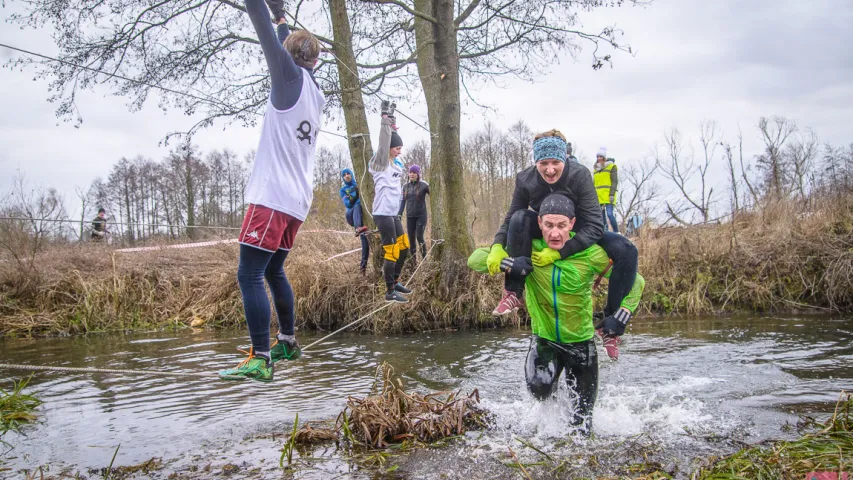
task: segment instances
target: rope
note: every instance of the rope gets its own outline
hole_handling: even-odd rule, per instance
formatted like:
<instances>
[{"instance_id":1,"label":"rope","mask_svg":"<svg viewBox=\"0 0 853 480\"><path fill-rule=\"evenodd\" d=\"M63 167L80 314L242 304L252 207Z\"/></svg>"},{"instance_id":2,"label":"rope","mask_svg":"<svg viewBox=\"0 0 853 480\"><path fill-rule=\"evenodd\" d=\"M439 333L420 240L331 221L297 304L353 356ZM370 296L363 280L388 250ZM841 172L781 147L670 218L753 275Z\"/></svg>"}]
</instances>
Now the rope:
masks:
<instances>
[{"instance_id":1,"label":"rope","mask_svg":"<svg viewBox=\"0 0 853 480\"><path fill-rule=\"evenodd\" d=\"M120 253L127 253L149 251L153 251L169 249L183 249L210 246L221 244L229 244L238 242L238 239L229 239L225 240L192 243L171 245L162 246L140 247L118 249L113 252Z\"/></svg>"},{"instance_id":2,"label":"rope","mask_svg":"<svg viewBox=\"0 0 853 480\"><path fill-rule=\"evenodd\" d=\"M353 322L344 326L301 349L303 353L312 347L335 335L360 323L375 314L391 306L393 303L387 303L364 315ZM418 265L413 273L404 285L407 286L415 276L420 268L426 261L435 246L444 242L443 238L437 240L432 240L433 244L422 261Z\"/></svg>"},{"instance_id":3,"label":"rope","mask_svg":"<svg viewBox=\"0 0 853 480\"><path fill-rule=\"evenodd\" d=\"M151 224L120 222L108 221L107 223L111 225L139 226L148 227L186 228L207 229L230 230L241 230L241 227L212 226L202 225L189 226L187 225L163 224ZM17 217L12 217L0 216L0 220L35 222L75 223L89 223L92 221L86 221L66 219L33 218ZM298 233L332 233L346 235L351 235L352 232L329 229L313 229L309 230L302 230Z\"/></svg>"},{"instance_id":4,"label":"rope","mask_svg":"<svg viewBox=\"0 0 853 480\"><path fill-rule=\"evenodd\" d=\"M160 224L151 224L128 222L122 222L108 221L107 223L111 225L133 226L152 227L177 228L213 229L224 230L240 230L240 227L213 226L203 225L192 225ZM0 220L38 222L71 223L80 223L84 224L93 222L91 220L54 219L46 218L36 218L14 217L0 216Z\"/></svg>"},{"instance_id":5,"label":"rope","mask_svg":"<svg viewBox=\"0 0 853 480\"><path fill-rule=\"evenodd\" d=\"M37 371L51 371L81 373L115 373L134 374L164 376L179 376L186 377L187 373L167 371L140 370L134 369L114 369L92 368L65 367L57 366L23 365L21 364L0 364L0 369L28 370Z\"/></svg>"}]
</instances>

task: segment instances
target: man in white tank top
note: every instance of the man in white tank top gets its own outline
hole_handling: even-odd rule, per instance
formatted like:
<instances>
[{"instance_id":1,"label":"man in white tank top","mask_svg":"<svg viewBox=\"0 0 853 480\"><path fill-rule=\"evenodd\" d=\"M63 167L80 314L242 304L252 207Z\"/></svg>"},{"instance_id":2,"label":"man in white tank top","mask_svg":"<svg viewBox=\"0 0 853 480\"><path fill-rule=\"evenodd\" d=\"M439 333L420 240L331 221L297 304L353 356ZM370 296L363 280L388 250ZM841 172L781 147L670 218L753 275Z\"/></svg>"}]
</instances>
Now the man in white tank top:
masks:
<instances>
[{"instance_id":1,"label":"man in white tank top","mask_svg":"<svg viewBox=\"0 0 853 480\"><path fill-rule=\"evenodd\" d=\"M404 167L399 158L403 145L402 139L396 132L396 121L393 115L395 106L386 101L382 101L382 116L380 134L377 149L367 168L373 177L375 185L375 195L373 207L373 216L381 237L384 253L383 272L386 288L385 301L390 302L407 303L406 295L412 292L398 282L409 248L409 241L397 212L400 202Z\"/></svg>"}]
</instances>

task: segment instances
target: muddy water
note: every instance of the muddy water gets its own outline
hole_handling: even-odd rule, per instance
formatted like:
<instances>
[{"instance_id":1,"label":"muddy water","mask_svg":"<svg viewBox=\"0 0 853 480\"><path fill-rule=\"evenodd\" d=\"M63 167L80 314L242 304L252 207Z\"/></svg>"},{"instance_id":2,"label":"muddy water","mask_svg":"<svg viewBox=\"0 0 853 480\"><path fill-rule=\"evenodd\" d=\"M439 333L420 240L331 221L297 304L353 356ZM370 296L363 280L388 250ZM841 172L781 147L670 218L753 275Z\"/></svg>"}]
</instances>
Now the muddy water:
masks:
<instances>
[{"instance_id":1,"label":"muddy water","mask_svg":"<svg viewBox=\"0 0 853 480\"><path fill-rule=\"evenodd\" d=\"M41 397L40 422L21 435L8 434L3 438L15 448L2 450L0 477L19 478L19 470L49 464L54 472L63 467L83 472L108 465L117 446L121 444L115 465L132 465L156 456L172 461L165 474L193 464L264 463L259 477L276 476L279 442L245 439L286 430L297 412L301 421L333 418L340 412L348 395L364 395L371 386L376 365L388 360L412 387L436 390L478 388L485 406L494 413L494 428L434 453L416 454L417 461L402 461L402 475L431 479L437 470L450 478L515 477L517 472L502 465L500 455L511 445L525 460L535 460L536 454L521 447L518 437L545 451L566 455L595 452L603 458L616 447L641 439L659 447L662 460L686 469L698 459L732 450L737 445L786 436L780 427L804 414L821 416L830 410L842 389L853 390L853 320L818 317L757 317L678 320L643 319L635 322L618 362L610 362L600 349L600 390L594 417L594 440L580 439L567 426L572 410L565 388L552 400L538 404L525 392L522 365L529 341L525 331L454 332L399 336L342 335L324 343L298 361L282 365L271 384L218 381L216 372L241 360L235 348L247 343L243 332L189 332L128 335L95 335L79 338L0 341L0 363L129 369L161 369L186 373L185 377L148 377L126 374L35 373L30 390ZM318 469L317 479L332 473L358 476L364 474L338 461ZM0 384L5 388L26 373L0 369ZM300 335L303 345L312 342L312 335Z\"/></svg>"}]
</instances>

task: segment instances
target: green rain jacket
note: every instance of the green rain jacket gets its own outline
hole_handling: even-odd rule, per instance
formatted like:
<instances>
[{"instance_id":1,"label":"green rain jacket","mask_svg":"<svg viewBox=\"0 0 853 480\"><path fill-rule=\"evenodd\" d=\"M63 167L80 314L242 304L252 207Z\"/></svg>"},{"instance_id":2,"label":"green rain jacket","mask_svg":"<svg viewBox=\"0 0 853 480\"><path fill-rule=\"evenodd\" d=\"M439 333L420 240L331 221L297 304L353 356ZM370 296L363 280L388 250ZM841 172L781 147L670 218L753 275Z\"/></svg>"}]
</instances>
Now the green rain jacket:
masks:
<instances>
[{"instance_id":1,"label":"green rain jacket","mask_svg":"<svg viewBox=\"0 0 853 480\"><path fill-rule=\"evenodd\" d=\"M592 290L595 277L605 271L609 264L609 259L603 248L595 244L580 252L545 267L534 267L532 273L526 277L525 284L526 289L525 300L530 317L532 330L535 335L559 343L575 343L589 340L594 336ZM631 291L620 305L633 313L639 304L645 284L644 278L638 273ZM488 273L486 261L489 252L489 248L479 248L468 258L468 266L476 272ZM533 239L533 251L541 251L548 245L541 239ZM604 277L609 279L610 269Z\"/></svg>"}]
</instances>

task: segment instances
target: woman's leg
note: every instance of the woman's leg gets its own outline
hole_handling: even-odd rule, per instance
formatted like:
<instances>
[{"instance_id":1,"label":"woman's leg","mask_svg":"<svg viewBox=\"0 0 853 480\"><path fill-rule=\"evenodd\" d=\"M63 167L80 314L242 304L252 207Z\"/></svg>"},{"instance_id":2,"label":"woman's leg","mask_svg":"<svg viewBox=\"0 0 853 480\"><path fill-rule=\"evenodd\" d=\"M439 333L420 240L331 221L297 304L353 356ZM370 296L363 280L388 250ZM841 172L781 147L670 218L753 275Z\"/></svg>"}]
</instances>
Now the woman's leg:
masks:
<instances>
[{"instance_id":1,"label":"woman's leg","mask_svg":"<svg viewBox=\"0 0 853 480\"><path fill-rule=\"evenodd\" d=\"M519 210L511 217L508 228L506 251L510 257L524 256L530 257L532 253L532 240L536 238L542 238L542 233L538 224L538 215L535 211L529 210ZM512 278L509 275L505 275L505 289L516 294L519 299L522 298L524 287L524 281Z\"/></svg>"},{"instance_id":2,"label":"woman's leg","mask_svg":"<svg viewBox=\"0 0 853 480\"><path fill-rule=\"evenodd\" d=\"M614 212L614 204L607 204L605 207L606 214L610 221L613 233L619 233L618 224Z\"/></svg>"},{"instance_id":3,"label":"woman's leg","mask_svg":"<svg viewBox=\"0 0 853 480\"><path fill-rule=\"evenodd\" d=\"M396 239L395 217L375 215L374 220L379 231L384 250L383 271L383 275L388 293L393 292L395 283L394 276L396 262L399 256Z\"/></svg>"},{"instance_id":4,"label":"woman's leg","mask_svg":"<svg viewBox=\"0 0 853 480\"><path fill-rule=\"evenodd\" d=\"M405 261L409 251L409 241L408 236L403 229L401 220L397 217L393 217L395 230L397 247L399 252L399 256L395 263L394 278L395 285L399 278Z\"/></svg>"},{"instance_id":5,"label":"woman's leg","mask_svg":"<svg viewBox=\"0 0 853 480\"><path fill-rule=\"evenodd\" d=\"M264 276L267 266L274 254L251 246L241 244L237 277L243 300L244 311L253 349L256 354L264 354L269 355L270 345L270 331L269 333L271 310L264 284Z\"/></svg>"},{"instance_id":6,"label":"woman's leg","mask_svg":"<svg viewBox=\"0 0 853 480\"><path fill-rule=\"evenodd\" d=\"M406 216L406 229L410 242L413 242L417 242L417 237L418 221L420 217ZM417 248L413 248L412 258L416 264L417 261ZM416 243L415 243L415 247L417 247Z\"/></svg>"},{"instance_id":7,"label":"woman's leg","mask_svg":"<svg viewBox=\"0 0 853 480\"><path fill-rule=\"evenodd\" d=\"M278 319L279 327L279 333L286 335L294 335L295 311L294 295L290 284L283 269L283 264L287 257L289 252L285 250L279 249L271 258L265 270L265 277L271 290Z\"/></svg>"},{"instance_id":8,"label":"woman's leg","mask_svg":"<svg viewBox=\"0 0 853 480\"><path fill-rule=\"evenodd\" d=\"M619 309L624 298L632 289L638 271L638 252L636 246L627 238L616 233L605 232L601 239L598 243L613 261L613 265L608 285L608 295L604 313L606 317L613 314Z\"/></svg>"},{"instance_id":9,"label":"woman's leg","mask_svg":"<svg viewBox=\"0 0 853 480\"><path fill-rule=\"evenodd\" d=\"M428 218L426 214L421 216L417 217L416 238L417 243L421 246L417 247L420 248L422 258L425 258L427 254L427 249L424 236Z\"/></svg>"},{"instance_id":10,"label":"woman's leg","mask_svg":"<svg viewBox=\"0 0 853 480\"><path fill-rule=\"evenodd\" d=\"M359 236L362 250L361 253L361 257L360 268L363 274L365 272L369 256L369 243L365 233L361 233ZM352 209L353 213L353 222L351 225L358 228L363 226L363 213L361 204L359 203Z\"/></svg>"}]
</instances>

